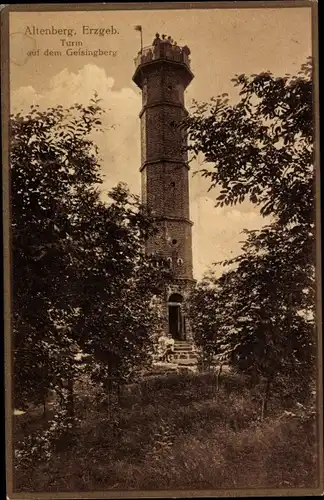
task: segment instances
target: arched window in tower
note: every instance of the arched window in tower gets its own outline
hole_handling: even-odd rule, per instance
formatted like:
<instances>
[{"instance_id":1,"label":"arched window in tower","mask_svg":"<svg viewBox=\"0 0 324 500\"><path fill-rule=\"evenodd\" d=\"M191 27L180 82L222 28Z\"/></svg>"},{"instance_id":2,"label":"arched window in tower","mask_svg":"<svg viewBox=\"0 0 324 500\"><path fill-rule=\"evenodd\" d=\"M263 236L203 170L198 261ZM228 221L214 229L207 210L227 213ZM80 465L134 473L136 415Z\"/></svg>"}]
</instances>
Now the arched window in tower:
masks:
<instances>
[{"instance_id":1,"label":"arched window in tower","mask_svg":"<svg viewBox=\"0 0 324 500\"><path fill-rule=\"evenodd\" d=\"M172 258L171 257L167 257L167 259L166 259L170 268L172 265Z\"/></svg>"},{"instance_id":2,"label":"arched window in tower","mask_svg":"<svg viewBox=\"0 0 324 500\"><path fill-rule=\"evenodd\" d=\"M169 83L166 87L166 96L167 98L172 100L173 96L174 87L173 84Z\"/></svg>"},{"instance_id":3,"label":"arched window in tower","mask_svg":"<svg viewBox=\"0 0 324 500\"><path fill-rule=\"evenodd\" d=\"M173 339L178 340L184 340L184 332L183 317L182 308L183 298L181 294L177 293L172 293L168 300L169 329L169 333Z\"/></svg>"},{"instance_id":4,"label":"arched window in tower","mask_svg":"<svg viewBox=\"0 0 324 500\"><path fill-rule=\"evenodd\" d=\"M179 293L172 293L169 298L168 301L168 302L173 303L182 303L183 301L183 296Z\"/></svg>"},{"instance_id":5,"label":"arched window in tower","mask_svg":"<svg viewBox=\"0 0 324 500\"><path fill-rule=\"evenodd\" d=\"M167 99L172 99L173 101L173 95L175 88L175 79L173 74L172 73L168 73L164 75L163 82L164 94Z\"/></svg>"},{"instance_id":6,"label":"arched window in tower","mask_svg":"<svg viewBox=\"0 0 324 500\"><path fill-rule=\"evenodd\" d=\"M177 260L177 264L180 266L184 265L183 264L183 259L182 258L178 258Z\"/></svg>"}]
</instances>

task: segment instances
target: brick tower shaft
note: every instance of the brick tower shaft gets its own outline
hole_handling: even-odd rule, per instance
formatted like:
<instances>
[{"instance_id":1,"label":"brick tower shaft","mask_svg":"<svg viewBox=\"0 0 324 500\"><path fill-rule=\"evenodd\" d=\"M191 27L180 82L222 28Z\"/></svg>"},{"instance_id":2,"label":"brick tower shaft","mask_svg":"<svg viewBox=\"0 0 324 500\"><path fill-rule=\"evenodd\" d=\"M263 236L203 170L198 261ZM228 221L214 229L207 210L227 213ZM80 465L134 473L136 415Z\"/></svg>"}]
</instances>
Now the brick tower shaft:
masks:
<instances>
[{"instance_id":1,"label":"brick tower shaft","mask_svg":"<svg viewBox=\"0 0 324 500\"><path fill-rule=\"evenodd\" d=\"M156 253L166 258L172 268L174 277L173 283L166 291L164 310L165 323L164 327L165 333L177 340L190 340L191 334L187 318L188 298L193 285L192 244L192 224L189 213L189 172L187 152L185 150L185 135L177 125L184 119L187 114L184 103L184 92L193 77L190 67L188 47L180 47L167 41L155 40L153 46L142 49L135 61L136 68L133 79L142 92L142 109L140 113L141 127L141 166L142 200L148 207L155 218L159 233L148 241L146 249L147 253Z\"/></svg>"}]
</instances>

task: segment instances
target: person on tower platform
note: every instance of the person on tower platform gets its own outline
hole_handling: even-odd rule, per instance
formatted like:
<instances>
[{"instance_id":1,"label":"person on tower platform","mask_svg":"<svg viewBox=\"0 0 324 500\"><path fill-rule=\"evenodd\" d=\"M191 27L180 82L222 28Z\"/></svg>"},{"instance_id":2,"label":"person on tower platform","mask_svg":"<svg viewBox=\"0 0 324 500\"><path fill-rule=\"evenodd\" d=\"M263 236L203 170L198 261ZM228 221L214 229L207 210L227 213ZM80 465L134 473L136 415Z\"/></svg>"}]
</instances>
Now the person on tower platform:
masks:
<instances>
[{"instance_id":1,"label":"person on tower platform","mask_svg":"<svg viewBox=\"0 0 324 500\"><path fill-rule=\"evenodd\" d=\"M148 62L152 61L153 57L153 54L151 49L149 49L147 53L145 61Z\"/></svg>"},{"instance_id":2,"label":"person on tower platform","mask_svg":"<svg viewBox=\"0 0 324 500\"><path fill-rule=\"evenodd\" d=\"M182 50L182 52L188 56L189 56L191 52L188 46L186 45L185 45Z\"/></svg>"},{"instance_id":3,"label":"person on tower platform","mask_svg":"<svg viewBox=\"0 0 324 500\"><path fill-rule=\"evenodd\" d=\"M156 32L155 37L152 43L153 46L159 45L160 41L161 43L160 35L161 34L157 33Z\"/></svg>"},{"instance_id":4,"label":"person on tower platform","mask_svg":"<svg viewBox=\"0 0 324 500\"><path fill-rule=\"evenodd\" d=\"M162 34L162 37L160 45L160 57L165 57L166 52L167 42L166 35L164 34Z\"/></svg>"},{"instance_id":5,"label":"person on tower platform","mask_svg":"<svg viewBox=\"0 0 324 500\"><path fill-rule=\"evenodd\" d=\"M181 59L181 48L178 46L176 41L175 40L173 47L173 52L174 58L176 61L180 61Z\"/></svg>"},{"instance_id":6,"label":"person on tower platform","mask_svg":"<svg viewBox=\"0 0 324 500\"><path fill-rule=\"evenodd\" d=\"M171 37L172 36L168 36L167 38L165 47L166 55L167 58L172 58L172 49L173 41Z\"/></svg>"},{"instance_id":7,"label":"person on tower platform","mask_svg":"<svg viewBox=\"0 0 324 500\"><path fill-rule=\"evenodd\" d=\"M182 49L183 59L185 63L189 64L190 62L189 56L191 52L188 46L186 44Z\"/></svg>"},{"instance_id":8,"label":"person on tower platform","mask_svg":"<svg viewBox=\"0 0 324 500\"><path fill-rule=\"evenodd\" d=\"M153 49L153 58L156 59L160 57L160 42L161 44L160 34L158 33L156 33L155 38L152 43Z\"/></svg>"}]
</instances>

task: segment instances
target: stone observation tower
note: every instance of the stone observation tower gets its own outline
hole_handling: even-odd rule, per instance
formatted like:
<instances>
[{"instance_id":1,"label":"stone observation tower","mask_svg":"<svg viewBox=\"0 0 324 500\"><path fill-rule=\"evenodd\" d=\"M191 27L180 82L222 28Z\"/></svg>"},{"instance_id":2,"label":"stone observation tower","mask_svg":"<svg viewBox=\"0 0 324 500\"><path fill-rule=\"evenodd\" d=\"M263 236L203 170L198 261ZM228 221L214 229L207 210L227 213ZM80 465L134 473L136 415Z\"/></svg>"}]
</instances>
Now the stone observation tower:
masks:
<instances>
[{"instance_id":1,"label":"stone observation tower","mask_svg":"<svg viewBox=\"0 0 324 500\"><path fill-rule=\"evenodd\" d=\"M166 258L173 270L174 278L172 285L166 290L163 311L164 324L162 326L164 333L178 341L188 341L192 339L189 322L187 318L188 296L194 284L192 260L192 225L189 214L189 170L187 153L184 152L185 134L174 125L183 119L187 113L184 104L184 92L194 76L190 69L189 48L179 46L169 38L161 38L157 35L152 45L141 50L135 60L136 67L133 80L142 92L142 109L140 113L141 127L141 164L142 202L148 206L155 218L159 229L158 234L148 241L146 248L148 254L158 254Z\"/></svg>"}]
</instances>

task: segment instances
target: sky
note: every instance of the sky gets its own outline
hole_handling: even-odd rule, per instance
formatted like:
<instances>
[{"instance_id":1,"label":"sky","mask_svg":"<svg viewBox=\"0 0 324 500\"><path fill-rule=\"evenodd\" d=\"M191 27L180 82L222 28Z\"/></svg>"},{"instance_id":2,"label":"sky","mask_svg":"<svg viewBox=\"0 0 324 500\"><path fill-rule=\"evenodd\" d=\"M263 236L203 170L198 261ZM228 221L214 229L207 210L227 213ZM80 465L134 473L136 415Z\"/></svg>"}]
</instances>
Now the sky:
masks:
<instances>
[{"instance_id":1,"label":"sky","mask_svg":"<svg viewBox=\"0 0 324 500\"><path fill-rule=\"evenodd\" d=\"M144 46L150 45L156 32L169 34L181 45L189 45L191 52L191 67L195 77L185 93L186 105L189 110L193 100L206 101L219 94L228 93L233 102L238 96L231 80L235 74L254 74L269 70L276 75L294 74L312 53L311 8L233 8L162 10L23 12L10 12L10 103L12 112L27 111L32 103L44 108L59 105L68 106L76 102L87 104L96 90L102 100L101 105L106 111L104 122L106 131L95 138L99 148L104 179L102 189L108 190L120 181L126 182L133 193L140 194L140 124L138 116L141 108L141 93L132 80L135 67L134 60L140 47L140 36L133 26L142 25ZM239 254L243 238L242 229L260 229L265 222L256 208L248 202L232 207L215 208L217 189L208 191L209 181L193 173L202 165L200 160L190 168L190 215L193 222L193 253L194 277L199 280L213 263ZM107 51L105 56L66 55L66 50L79 52L86 49L92 51ZM57 55L45 55L46 49ZM105 35L98 34L105 28Z\"/></svg>"}]
</instances>

